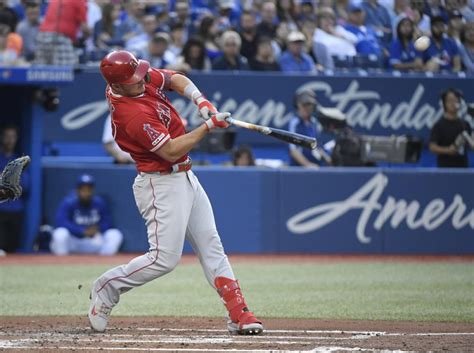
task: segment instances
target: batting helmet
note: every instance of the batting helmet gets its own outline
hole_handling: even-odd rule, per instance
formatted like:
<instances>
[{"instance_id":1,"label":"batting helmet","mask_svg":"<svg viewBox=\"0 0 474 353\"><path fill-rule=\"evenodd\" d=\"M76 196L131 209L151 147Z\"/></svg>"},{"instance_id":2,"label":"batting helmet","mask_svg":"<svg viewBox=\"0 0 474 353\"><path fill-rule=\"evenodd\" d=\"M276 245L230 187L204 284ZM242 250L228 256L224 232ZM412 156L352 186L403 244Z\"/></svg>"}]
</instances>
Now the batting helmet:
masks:
<instances>
[{"instance_id":1,"label":"batting helmet","mask_svg":"<svg viewBox=\"0 0 474 353\"><path fill-rule=\"evenodd\" d=\"M113 51L104 57L100 65L100 70L102 75L108 84L133 84L138 82L145 77L150 67L149 61L141 60L137 60L133 54L127 51Z\"/></svg>"}]
</instances>

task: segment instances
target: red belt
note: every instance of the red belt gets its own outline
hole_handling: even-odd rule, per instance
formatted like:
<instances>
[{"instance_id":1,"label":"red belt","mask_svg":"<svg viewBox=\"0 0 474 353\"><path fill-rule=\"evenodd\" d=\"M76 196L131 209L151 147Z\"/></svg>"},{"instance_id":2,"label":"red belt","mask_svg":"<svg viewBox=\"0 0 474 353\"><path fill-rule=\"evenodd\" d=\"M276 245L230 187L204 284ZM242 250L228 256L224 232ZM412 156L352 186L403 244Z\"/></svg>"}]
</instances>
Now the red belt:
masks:
<instances>
[{"instance_id":1,"label":"red belt","mask_svg":"<svg viewBox=\"0 0 474 353\"><path fill-rule=\"evenodd\" d=\"M149 174L168 175L191 170L192 164L192 159L188 157L185 162L175 164L171 166L168 170L153 172L140 172L140 174L144 173L145 174Z\"/></svg>"}]
</instances>

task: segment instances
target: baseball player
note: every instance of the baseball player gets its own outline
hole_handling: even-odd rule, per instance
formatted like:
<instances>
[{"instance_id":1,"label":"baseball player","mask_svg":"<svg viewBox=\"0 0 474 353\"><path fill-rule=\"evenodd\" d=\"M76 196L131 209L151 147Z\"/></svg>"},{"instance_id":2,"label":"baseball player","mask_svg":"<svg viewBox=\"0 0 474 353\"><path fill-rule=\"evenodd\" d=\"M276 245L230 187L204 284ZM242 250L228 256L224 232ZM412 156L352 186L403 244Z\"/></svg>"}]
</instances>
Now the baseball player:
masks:
<instances>
[{"instance_id":1,"label":"baseball player","mask_svg":"<svg viewBox=\"0 0 474 353\"><path fill-rule=\"evenodd\" d=\"M112 227L111 216L104 199L98 195L94 195L95 180L90 174L83 174L78 177L76 191L72 194L66 196L60 205L57 212L56 219L57 228L53 232L50 247L51 251L56 255L66 255L70 253L96 253L102 255L113 255L117 253L122 242L123 236L120 230Z\"/></svg>"},{"instance_id":2,"label":"baseball player","mask_svg":"<svg viewBox=\"0 0 474 353\"><path fill-rule=\"evenodd\" d=\"M216 227L213 212L208 197L191 169L191 161L187 153L210 131L217 128L227 128L229 113L220 113L200 92L190 79L177 72L151 68L147 61L137 59L128 51L115 51L110 53L101 61L100 70L107 84L106 93L112 118L112 128L114 137L121 149L131 154L136 163L138 173L133 185L135 201L147 227L149 249L147 253L132 260L127 264L111 269L98 278L93 284L88 315L92 328L100 332L105 331L112 308L119 302L121 294L171 272L180 261L185 238L189 241L198 257L208 281L218 292L229 314L228 329L232 334L259 334L263 332L262 322L249 310L224 250ZM179 115L166 96L165 91L173 90L195 102L205 123L187 134Z\"/></svg>"}]
</instances>

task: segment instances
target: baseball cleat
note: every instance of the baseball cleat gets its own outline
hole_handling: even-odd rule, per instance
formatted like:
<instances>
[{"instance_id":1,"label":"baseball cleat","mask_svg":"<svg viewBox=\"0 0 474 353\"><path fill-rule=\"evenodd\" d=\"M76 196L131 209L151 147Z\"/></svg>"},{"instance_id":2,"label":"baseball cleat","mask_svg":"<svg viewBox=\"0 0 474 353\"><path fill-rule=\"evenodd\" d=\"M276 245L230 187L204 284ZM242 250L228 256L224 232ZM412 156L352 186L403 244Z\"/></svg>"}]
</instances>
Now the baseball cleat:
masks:
<instances>
[{"instance_id":1,"label":"baseball cleat","mask_svg":"<svg viewBox=\"0 0 474 353\"><path fill-rule=\"evenodd\" d=\"M237 335L258 335L264 332L263 326L261 323L239 324L231 321L229 320L227 324L228 330L230 334Z\"/></svg>"},{"instance_id":2,"label":"baseball cleat","mask_svg":"<svg viewBox=\"0 0 474 353\"><path fill-rule=\"evenodd\" d=\"M90 297L91 301L88 314L89 321L92 329L98 332L104 332L107 326L110 314L112 309L104 304L98 297L99 296L92 294L96 291L92 291Z\"/></svg>"}]
</instances>

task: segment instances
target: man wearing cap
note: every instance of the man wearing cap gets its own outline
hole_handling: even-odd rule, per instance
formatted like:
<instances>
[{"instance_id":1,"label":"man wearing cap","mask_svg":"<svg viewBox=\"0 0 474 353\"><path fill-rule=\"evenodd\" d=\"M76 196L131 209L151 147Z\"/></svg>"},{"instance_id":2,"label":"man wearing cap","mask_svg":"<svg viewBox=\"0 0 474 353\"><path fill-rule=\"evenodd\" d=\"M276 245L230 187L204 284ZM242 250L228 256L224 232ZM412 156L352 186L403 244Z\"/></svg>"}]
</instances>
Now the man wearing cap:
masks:
<instances>
[{"instance_id":1,"label":"man wearing cap","mask_svg":"<svg viewBox=\"0 0 474 353\"><path fill-rule=\"evenodd\" d=\"M283 52L279 60L279 63L283 72L315 72L316 68L313 60L308 54L304 52L304 46L306 38L302 32L297 31L293 31L288 35L287 40L287 50Z\"/></svg>"},{"instance_id":2,"label":"man wearing cap","mask_svg":"<svg viewBox=\"0 0 474 353\"><path fill-rule=\"evenodd\" d=\"M423 60L425 64L425 70L435 72L443 70L444 71L450 71L457 72L461 70L461 61L458 48L455 42L446 36L446 26L443 18L439 16L431 18L431 30L430 45L423 53Z\"/></svg>"},{"instance_id":3,"label":"man wearing cap","mask_svg":"<svg viewBox=\"0 0 474 353\"><path fill-rule=\"evenodd\" d=\"M72 193L64 198L57 211L56 218L56 228L53 232L50 247L51 251L57 255L67 255L71 253L83 253L105 255L112 255L117 253L122 242L123 236L119 230L112 227L111 216L105 201L102 197L94 194L95 181L91 175L83 174L78 177L76 190Z\"/></svg>"},{"instance_id":4,"label":"man wearing cap","mask_svg":"<svg viewBox=\"0 0 474 353\"><path fill-rule=\"evenodd\" d=\"M307 136L317 138L320 131L317 119L314 115L317 105L316 93L312 90L304 89L296 92L294 96L294 104L296 112L289 123L288 129L290 132L297 133ZM289 145L290 165L293 166L300 166L308 168L316 168L323 164L330 164L331 160L325 151L319 148L315 150L304 149L298 146L292 144Z\"/></svg>"}]
</instances>

